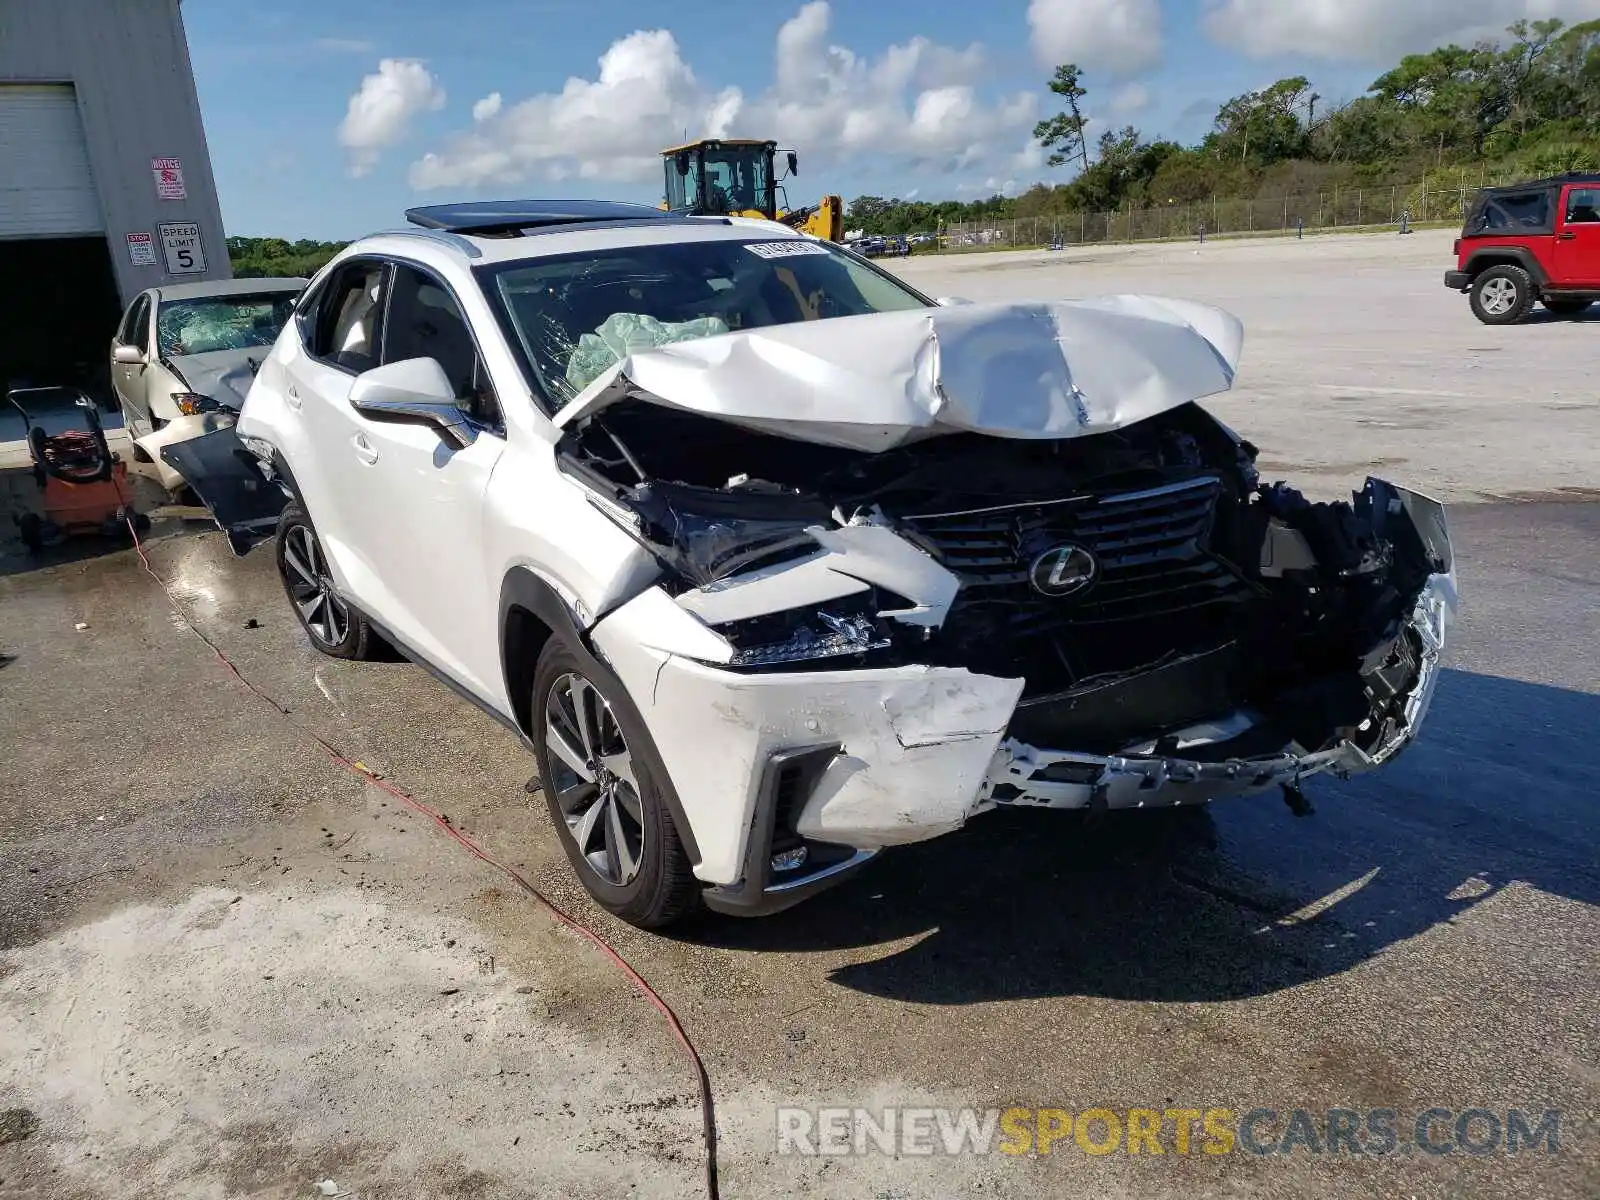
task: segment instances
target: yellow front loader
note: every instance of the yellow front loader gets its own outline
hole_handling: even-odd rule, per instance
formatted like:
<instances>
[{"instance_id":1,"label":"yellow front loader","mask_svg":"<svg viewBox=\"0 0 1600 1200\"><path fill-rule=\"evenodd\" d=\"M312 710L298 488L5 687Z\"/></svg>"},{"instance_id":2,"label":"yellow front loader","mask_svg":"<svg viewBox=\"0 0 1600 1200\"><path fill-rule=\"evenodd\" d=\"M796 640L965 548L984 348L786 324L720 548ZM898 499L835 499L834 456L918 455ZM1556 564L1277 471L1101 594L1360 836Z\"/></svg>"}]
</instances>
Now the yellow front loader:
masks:
<instances>
[{"instance_id":1,"label":"yellow front loader","mask_svg":"<svg viewBox=\"0 0 1600 1200\"><path fill-rule=\"evenodd\" d=\"M839 195L825 195L817 206L791 210L778 204L783 190L775 169L778 152L777 142L747 139L705 139L662 150L665 179L665 199L661 207L671 211L697 214L758 217L777 221L810 235L841 243L843 236L843 202ZM797 152L783 151L788 170L783 179L797 175Z\"/></svg>"}]
</instances>

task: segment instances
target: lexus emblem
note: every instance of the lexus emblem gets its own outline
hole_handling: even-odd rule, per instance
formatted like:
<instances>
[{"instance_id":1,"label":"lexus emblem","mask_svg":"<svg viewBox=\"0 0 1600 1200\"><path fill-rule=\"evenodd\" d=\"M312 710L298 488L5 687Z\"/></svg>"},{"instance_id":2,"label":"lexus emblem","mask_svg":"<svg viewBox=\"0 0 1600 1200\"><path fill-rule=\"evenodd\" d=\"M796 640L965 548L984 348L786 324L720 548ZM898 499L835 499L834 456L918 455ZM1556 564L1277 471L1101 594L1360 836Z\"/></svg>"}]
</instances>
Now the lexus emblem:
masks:
<instances>
[{"instance_id":1,"label":"lexus emblem","mask_svg":"<svg viewBox=\"0 0 1600 1200\"><path fill-rule=\"evenodd\" d=\"M1030 569L1030 580L1034 589L1041 594L1052 597L1064 597L1084 591L1096 581L1100 567L1094 556L1084 547L1069 544L1058 546L1044 552L1034 559Z\"/></svg>"}]
</instances>

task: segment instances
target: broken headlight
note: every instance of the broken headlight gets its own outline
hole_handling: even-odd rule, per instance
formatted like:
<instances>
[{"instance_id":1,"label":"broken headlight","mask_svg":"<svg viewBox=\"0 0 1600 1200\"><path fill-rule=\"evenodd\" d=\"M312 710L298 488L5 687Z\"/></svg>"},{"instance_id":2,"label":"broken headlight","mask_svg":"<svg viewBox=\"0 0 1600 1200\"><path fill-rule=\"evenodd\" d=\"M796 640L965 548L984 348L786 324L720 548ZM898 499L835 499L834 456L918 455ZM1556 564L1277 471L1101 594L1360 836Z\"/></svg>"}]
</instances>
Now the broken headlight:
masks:
<instances>
[{"instance_id":1,"label":"broken headlight","mask_svg":"<svg viewBox=\"0 0 1600 1200\"><path fill-rule=\"evenodd\" d=\"M724 578L810 556L821 549L806 529L832 523L828 507L819 501L781 492L717 491L652 481L635 487L620 502L640 519L636 532L693 587L704 587Z\"/></svg>"},{"instance_id":2,"label":"broken headlight","mask_svg":"<svg viewBox=\"0 0 1600 1200\"><path fill-rule=\"evenodd\" d=\"M893 640L886 625L877 615L881 606L877 590L871 589L821 605L779 612L712 627L732 645L734 652L729 665L735 668L783 665L856 656L890 648Z\"/></svg>"}]
</instances>

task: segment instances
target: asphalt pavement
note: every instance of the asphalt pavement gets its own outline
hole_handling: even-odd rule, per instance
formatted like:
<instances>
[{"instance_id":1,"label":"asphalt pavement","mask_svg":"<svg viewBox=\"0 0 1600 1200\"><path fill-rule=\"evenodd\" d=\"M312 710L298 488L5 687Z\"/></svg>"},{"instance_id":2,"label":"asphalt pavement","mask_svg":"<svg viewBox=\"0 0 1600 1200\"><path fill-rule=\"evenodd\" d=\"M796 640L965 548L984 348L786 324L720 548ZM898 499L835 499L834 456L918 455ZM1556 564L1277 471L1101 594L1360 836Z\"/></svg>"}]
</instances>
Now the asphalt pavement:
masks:
<instances>
[{"instance_id":1,"label":"asphalt pavement","mask_svg":"<svg viewBox=\"0 0 1600 1200\"><path fill-rule=\"evenodd\" d=\"M1580 484L1593 398L1551 458L1534 453L1550 435L1525 429L1486 492L1544 498L1452 505L1463 611L1422 741L1377 775L1310 783L1315 815L1297 818L1273 795L1177 814L989 813L950 837L888 853L860 878L789 913L755 923L706 916L666 936L633 931L594 908L571 878L519 744L409 663L338 663L315 656L292 621L265 549L236 560L218 532L158 522L149 557L191 618L289 717L242 689L126 549L83 543L45 563L0 559L0 1197L312 1197L323 1180L361 1198L702 1195L694 1077L661 1019L602 957L412 812L324 755L314 735L435 807L608 938L671 1002L705 1057L717 1096L723 1195L938 1200L956 1196L1585 1197L1600 1194L1600 814L1600 504L1548 499ZM1259 1109L1251 1145L1281 1148L1300 1109L1326 1142L1328 1109L1397 1112L1401 1138L1387 1155L1291 1144L1289 1153L1179 1151L1169 1125L1161 1153L1091 1153L1069 1138L1048 1154L780 1154L779 1108L821 1108L1228 1109L1234 1128ZM1558 1151L1414 1147L1414 1116L1437 1106L1447 1142L1464 1110L1559 1112ZM1342 484L1383 456L1366 446L1381 399L1369 391L1359 405L1297 399L1319 421L1346 421L1319 461ZM1571 398L1593 383L1574 368L1582 326L1532 328L1531 377ZM1272 419L1263 449L1290 463L1303 433L1256 390L1239 407ZM1406 483L1413 467L1456 489L1451 456L1431 444L1389 472ZM1261 338L1262 359L1286 373L1303 330ZM1445 387L1419 359L1378 387ZM1488 434L1446 430L1472 458Z\"/></svg>"},{"instance_id":2,"label":"asphalt pavement","mask_svg":"<svg viewBox=\"0 0 1600 1200\"><path fill-rule=\"evenodd\" d=\"M532 764L512 739L408 663L345 664L316 659L290 621L264 551L236 561L220 535L171 530L152 544L151 560L230 659L294 711L286 720L237 685L126 550L1 578L0 722L11 748L0 768L0 1106L35 1113L39 1129L0 1151L0 1184L36 1196L303 1195L315 1175L371 1195L695 1195L697 1113L690 1074L658 1017L600 960L496 876L321 754L303 735L313 731L445 812L607 935L676 1007L706 1057L719 1098L725 1195L967 1195L1593 1195L1598 1180L1592 1133L1600 1043L1600 831L1591 782L1600 768L1600 505L1528 502L1453 509L1465 607L1424 739L1384 772L1349 783L1314 782L1315 816L1297 819L1273 796L1173 816L1132 813L1098 823L1049 812L989 814L958 834L890 854L857 881L778 918L753 923L707 916L668 938L624 928L590 906L572 882L544 814L522 788ZM1553 1155L1093 1155L821 1158L775 1152L777 1105L1272 1108L1561 1110L1564 1151Z\"/></svg>"}]
</instances>

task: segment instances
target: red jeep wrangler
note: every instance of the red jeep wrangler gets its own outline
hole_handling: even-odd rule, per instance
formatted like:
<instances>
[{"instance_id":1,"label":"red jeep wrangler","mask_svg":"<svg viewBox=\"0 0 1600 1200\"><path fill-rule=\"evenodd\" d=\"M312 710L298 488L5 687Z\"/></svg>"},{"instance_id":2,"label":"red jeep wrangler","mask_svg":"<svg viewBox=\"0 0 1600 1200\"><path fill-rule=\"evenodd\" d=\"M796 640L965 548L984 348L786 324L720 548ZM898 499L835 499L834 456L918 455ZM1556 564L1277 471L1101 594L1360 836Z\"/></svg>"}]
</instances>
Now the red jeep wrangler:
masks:
<instances>
[{"instance_id":1,"label":"red jeep wrangler","mask_svg":"<svg viewBox=\"0 0 1600 1200\"><path fill-rule=\"evenodd\" d=\"M1445 273L1445 286L1467 293L1473 313L1485 324L1504 325L1521 322L1537 299L1555 316L1580 316L1600 295L1600 174L1571 174L1478 192L1468 213L1461 237L1455 243L1457 269Z\"/></svg>"}]
</instances>

